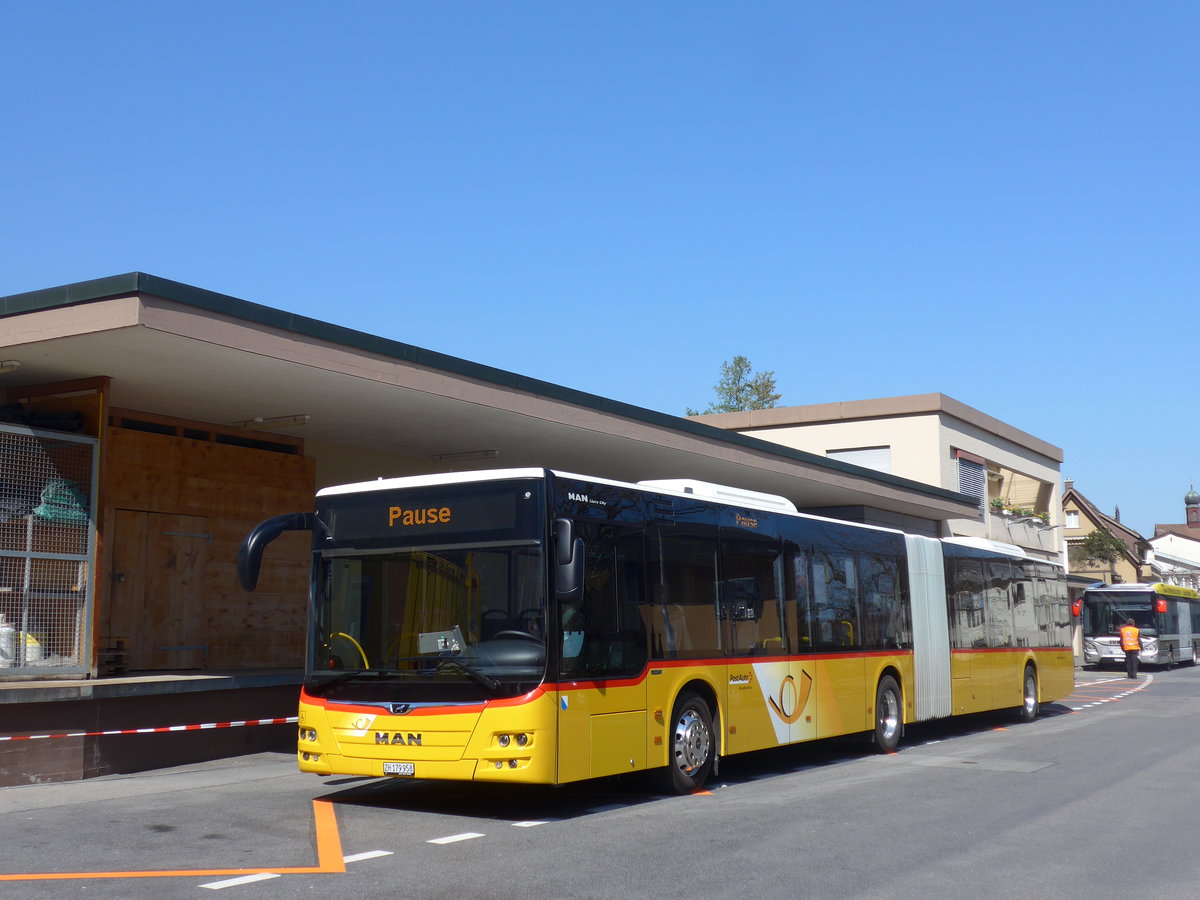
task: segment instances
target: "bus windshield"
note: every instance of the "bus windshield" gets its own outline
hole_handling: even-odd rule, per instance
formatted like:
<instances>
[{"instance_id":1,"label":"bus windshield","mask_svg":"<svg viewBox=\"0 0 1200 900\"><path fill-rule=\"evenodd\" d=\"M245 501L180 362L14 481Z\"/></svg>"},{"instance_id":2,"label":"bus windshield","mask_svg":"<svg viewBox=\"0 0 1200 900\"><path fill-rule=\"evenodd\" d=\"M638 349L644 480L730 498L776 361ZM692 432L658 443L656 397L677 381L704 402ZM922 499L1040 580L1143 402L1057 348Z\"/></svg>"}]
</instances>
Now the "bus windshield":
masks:
<instances>
[{"instance_id":1,"label":"bus windshield","mask_svg":"<svg viewBox=\"0 0 1200 900\"><path fill-rule=\"evenodd\" d=\"M545 509L541 481L527 480L441 485L401 490L336 494L318 497L313 621L305 688L316 696L404 702L468 702L523 693L542 682L546 667L545 616L547 565L543 549Z\"/></svg>"},{"instance_id":2,"label":"bus windshield","mask_svg":"<svg viewBox=\"0 0 1200 900\"><path fill-rule=\"evenodd\" d=\"M1086 593L1082 615L1083 636L1115 636L1131 617L1141 632L1152 634L1156 633L1156 618L1153 608L1154 595L1144 591L1123 593L1110 591Z\"/></svg>"}]
</instances>

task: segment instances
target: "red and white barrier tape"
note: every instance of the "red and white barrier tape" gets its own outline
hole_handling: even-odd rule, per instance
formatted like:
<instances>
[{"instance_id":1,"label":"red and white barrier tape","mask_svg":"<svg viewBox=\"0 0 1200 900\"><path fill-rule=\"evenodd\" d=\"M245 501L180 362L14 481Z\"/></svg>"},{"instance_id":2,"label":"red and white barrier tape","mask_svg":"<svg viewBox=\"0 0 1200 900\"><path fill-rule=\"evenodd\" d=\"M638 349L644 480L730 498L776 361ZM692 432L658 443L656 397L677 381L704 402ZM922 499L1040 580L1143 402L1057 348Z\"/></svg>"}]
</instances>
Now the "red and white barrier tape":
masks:
<instances>
[{"instance_id":1,"label":"red and white barrier tape","mask_svg":"<svg viewBox=\"0 0 1200 900\"><path fill-rule=\"evenodd\" d=\"M58 733L17 736L8 736L0 735L0 741L16 741L63 738L165 733L280 724L293 724L298 722L298 717L281 717L277 718L244 720L214 723L182 725L148 728L125 729L87 732Z\"/></svg>"}]
</instances>

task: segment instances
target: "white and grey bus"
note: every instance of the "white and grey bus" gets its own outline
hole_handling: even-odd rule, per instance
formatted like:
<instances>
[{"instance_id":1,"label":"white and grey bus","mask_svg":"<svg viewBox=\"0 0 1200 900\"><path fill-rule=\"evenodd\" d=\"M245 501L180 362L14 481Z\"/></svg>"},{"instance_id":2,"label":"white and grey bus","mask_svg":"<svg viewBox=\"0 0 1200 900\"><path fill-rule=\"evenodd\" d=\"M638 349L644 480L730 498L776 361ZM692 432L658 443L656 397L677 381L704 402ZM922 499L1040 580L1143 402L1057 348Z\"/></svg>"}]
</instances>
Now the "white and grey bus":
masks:
<instances>
[{"instance_id":1,"label":"white and grey bus","mask_svg":"<svg viewBox=\"0 0 1200 900\"><path fill-rule=\"evenodd\" d=\"M1088 589L1076 604L1081 621L1085 665L1123 665L1125 657L1121 648L1119 629L1131 618L1139 628L1142 645L1140 661L1147 664L1171 666L1177 663L1195 664L1200 642L1200 593L1194 590L1164 583L1103 585Z\"/></svg>"}]
</instances>

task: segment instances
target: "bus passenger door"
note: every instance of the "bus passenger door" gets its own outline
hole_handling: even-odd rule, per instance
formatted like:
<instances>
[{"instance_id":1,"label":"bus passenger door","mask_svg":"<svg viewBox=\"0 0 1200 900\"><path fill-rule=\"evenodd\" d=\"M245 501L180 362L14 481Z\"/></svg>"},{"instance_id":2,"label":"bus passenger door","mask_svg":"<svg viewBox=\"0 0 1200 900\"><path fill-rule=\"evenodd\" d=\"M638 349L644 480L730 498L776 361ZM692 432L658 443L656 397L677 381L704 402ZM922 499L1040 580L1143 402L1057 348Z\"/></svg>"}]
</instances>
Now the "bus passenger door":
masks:
<instances>
[{"instance_id":1,"label":"bus passenger door","mask_svg":"<svg viewBox=\"0 0 1200 900\"><path fill-rule=\"evenodd\" d=\"M1194 604L1188 601L1173 600L1178 619L1179 639L1179 647L1180 663L1194 662L1196 658L1194 649L1193 618Z\"/></svg>"},{"instance_id":2,"label":"bus passenger door","mask_svg":"<svg viewBox=\"0 0 1200 900\"><path fill-rule=\"evenodd\" d=\"M723 646L730 660L726 668L726 712L724 753L736 753L790 743L792 718L798 711L791 664L787 659L784 635L784 567L779 540L729 527L722 530L720 579L718 583L718 604ZM756 521L749 517L733 516L734 522Z\"/></svg>"},{"instance_id":3,"label":"bus passenger door","mask_svg":"<svg viewBox=\"0 0 1200 900\"><path fill-rule=\"evenodd\" d=\"M784 544L782 557L779 563L783 601L782 615L788 660L755 663L755 670L778 743L792 743L814 739L817 735L818 692L816 688L816 667L813 655L814 643L811 615L811 578L809 550L789 541Z\"/></svg>"},{"instance_id":4,"label":"bus passenger door","mask_svg":"<svg viewBox=\"0 0 1200 900\"><path fill-rule=\"evenodd\" d=\"M987 635L985 627L985 598L984 572L981 559L953 559L947 569L948 584L952 687L952 710L954 714L977 712L988 708L982 694L982 687L989 677L986 660L979 658L986 655ZM991 687L987 682L986 699L990 701Z\"/></svg>"},{"instance_id":5,"label":"bus passenger door","mask_svg":"<svg viewBox=\"0 0 1200 900\"><path fill-rule=\"evenodd\" d=\"M549 637L557 643L559 662L557 701L558 729L558 779L560 783L645 769L647 762L647 708L645 672L648 642L642 612L644 589L644 571L641 530L597 523L577 523L577 529L584 542L585 562L582 590L576 598L557 597L555 622Z\"/></svg>"}]
</instances>

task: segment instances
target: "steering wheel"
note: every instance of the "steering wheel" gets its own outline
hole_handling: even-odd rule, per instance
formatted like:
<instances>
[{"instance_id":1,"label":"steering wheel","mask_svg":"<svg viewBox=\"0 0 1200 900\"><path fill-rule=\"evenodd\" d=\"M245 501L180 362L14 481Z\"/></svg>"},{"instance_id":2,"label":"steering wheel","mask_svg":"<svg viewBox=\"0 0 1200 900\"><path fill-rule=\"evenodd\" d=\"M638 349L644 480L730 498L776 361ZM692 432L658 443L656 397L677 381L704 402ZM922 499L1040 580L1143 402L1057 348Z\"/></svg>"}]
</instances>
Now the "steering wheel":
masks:
<instances>
[{"instance_id":1,"label":"steering wheel","mask_svg":"<svg viewBox=\"0 0 1200 900\"><path fill-rule=\"evenodd\" d=\"M540 638L523 631L513 630L503 630L493 635L493 639L498 639L506 637L518 638L538 643L542 642Z\"/></svg>"}]
</instances>

